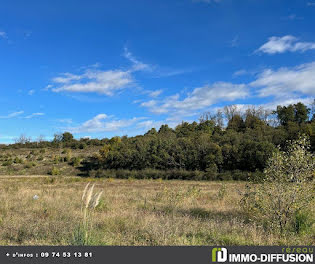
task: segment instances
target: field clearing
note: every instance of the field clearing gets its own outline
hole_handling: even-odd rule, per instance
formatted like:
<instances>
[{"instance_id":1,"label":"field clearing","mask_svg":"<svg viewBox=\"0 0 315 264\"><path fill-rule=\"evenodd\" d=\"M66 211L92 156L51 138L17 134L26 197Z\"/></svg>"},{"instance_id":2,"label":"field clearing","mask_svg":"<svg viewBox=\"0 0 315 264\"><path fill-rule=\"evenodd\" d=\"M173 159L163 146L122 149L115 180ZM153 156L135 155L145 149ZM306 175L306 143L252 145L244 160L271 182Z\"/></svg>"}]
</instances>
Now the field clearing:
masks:
<instances>
[{"instance_id":1,"label":"field clearing","mask_svg":"<svg viewBox=\"0 0 315 264\"><path fill-rule=\"evenodd\" d=\"M240 193L244 188L245 182L225 182L141 180L94 179L90 178L51 176L34 176L30 177L20 176L0 176L0 245L69 245L78 244L75 234L83 218L81 207L83 190L88 182L95 185L95 192L103 191L99 205L93 210L90 222L90 240L89 244L94 245L240 245L315 245L314 227L311 233L303 234L289 234L281 238L261 228L246 222L239 208ZM33 199L36 194L39 199Z\"/></svg>"}]
</instances>

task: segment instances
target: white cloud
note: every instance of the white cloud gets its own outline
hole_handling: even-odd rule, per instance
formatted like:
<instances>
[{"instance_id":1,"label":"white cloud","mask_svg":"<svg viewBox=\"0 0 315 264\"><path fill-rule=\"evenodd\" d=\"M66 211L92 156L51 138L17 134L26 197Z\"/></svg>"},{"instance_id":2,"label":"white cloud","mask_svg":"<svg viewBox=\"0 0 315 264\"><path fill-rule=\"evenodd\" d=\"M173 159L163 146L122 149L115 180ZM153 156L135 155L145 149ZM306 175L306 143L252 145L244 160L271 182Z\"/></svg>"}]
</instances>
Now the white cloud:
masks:
<instances>
[{"instance_id":1,"label":"white cloud","mask_svg":"<svg viewBox=\"0 0 315 264\"><path fill-rule=\"evenodd\" d=\"M239 70L233 73L233 76L236 77L248 74L247 70L243 69Z\"/></svg>"},{"instance_id":2,"label":"white cloud","mask_svg":"<svg viewBox=\"0 0 315 264\"><path fill-rule=\"evenodd\" d=\"M141 62L135 58L131 52L125 47L124 50L124 54L123 54L125 58L129 60L133 64L132 69L134 71L146 70L151 71L152 69L153 68L149 65L142 62Z\"/></svg>"},{"instance_id":3,"label":"white cloud","mask_svg":"<svg viewBox=\"0 0 315 264\"><path fill-rule=\"evenodd\" d=\"M142 62L135 58L135 57L125 46L123 56L127 59L133 64L131 70L129 71L147 71L153 73L151 77L158 78L165 77L169 77L183 74L188 73L193 71L193 69L174 69L170 67L161 67L157 65L152 65L146 64Z\"/></svg>"},{"instance_id":4,"label":"white cloud","mask_svg":"<svg viewBox=\"0 0 315 264\"><path fill-rule=\"evenodd\" d=\"M268 69L265 70L257 76L257 79L250 84L250 86L259 88L258 93L259 97L265 97L270 96L287 98L302 94L302 95L315 96L315 62L311 62L313 63L303 64L292 69L288 68L281 68L275 71Z\"/></svg>"},{"instance_id":5,"label":"white cloud","mask_svg":"<svg viewBox=\"0 0 315 264\"><path fill-rule=\"evenodd\" d=\"M231 44L231 47L237 47L239 44L239 37L237 34L232 40L230 44Z\"/></svg>"},{"instance_id":6,"label":"white cloud","mask_svg":"<svg viewBox=\"0 0 315 264\"><path fill-rule=\"evenodd\" d=\"M7 39L7 35L6 32L2 31L0 31L0 38Z\"/></svg>"},{"instance_id":7,"label":"white cloud","mask_svg":"<svg viewBox=\"0 0 315 264\"><path fill-rule=\"evenodd\" d=\"M24 34L24 38L27 39L31 37L32 33L32 31L25 31Z\"/></svg>"},{"instance_id":8,"label":"white cloud","mask_svg":"<svg viewBox=\"0 0 315 264\"><path fill-rule=\"evenodd\" d=\"M113 95L115 91L120 90L134 83L132 76L130 71L114 70L105 71L93 70L87 70L81 75L75 75L70 73L66 73L61 76L53 78L53 82L57 84L57 86L47 88L55 92L60 92L64 91L71 92L92 93L91 92L108 95L109 96Z\"/></svg>"},{"instance_id":9,"label":"white cloud","mask_svg":"<svg viewBox=\"0 0 315 264\"><path fill-rule=\"evenodd\" d=\"M307 2L307 6L315 6L315 2Z\"/></svg>"},{"instance_id":10,"label":"white cloud","mask_svg":"<svg viewBox=\"0 0 315 264\"><path fill-rule=\"evenodd\" d=\"M144 128L142 129L148 130L152 128L154 128L159 129L161 125L165 124L165 122L161 121L149 120L145 120L147 121L138 122L136 126L139 128Z\"/></svg>"},{"instance_id":11,"label":"white cloud","mask_svg":"<svg viewBox=\"0 0 315 264\"><path fill-rule=\"evenodd\" d=\"M5 116L0 116L1 119L7 119L16 117L21 115L25 112L23 111L16 111L18 112L13 112Z\"/></svg>"},{"instance_id":12,"label":"white cloud","mask_svg":"<svg viewBox=\"0 0 315 264\"><path fill-rule=\"evenodd\" d=\"M292 14L288 16L284 19L293 20L302 20L305 18L301 17L300 17L295 14Z\"/></svg>"},{"instance_id":13,"label":"white cloud","mask_svg":"<svg viewBox=\"0 0 315 264\"><path fill-rule=\"evenodd\" d=\"M159 78L170 77L191 73L197 70L197 68L188 68L178 69L170 67L167 67L155 65L152 69L154 71L152 75L153 78Z\"/></svg>"},{"instance_id":14,"label":"white cloud","mask_svg":"<svg viewBox=\"0 0 315 264\"><path fill-rule=\"evenodd\" d=\"M304 51L315 49L315 42L299 42L297 38L293 36L289 35L285 35L287 36L279 37L273 37L269 38L268 42L261 46L256 52L261 52L271 54L282 53L290 51L291 52L306 52Z\"/></svg>"},{"instance_id":15,"label":"white cloud","mask_svg":"<svg viewBox=\"0 0 315 264\"><path fill-rule=\"evenodd\" d=\"M70 118L63 118L65 119L60 119L57 121L61 123L72 124L73 122L74 121Z\"/></svg>"},{"instance_id":16,"label":"white cloud","mask_svg":"<svg viewBox=\"0 0 315 264\"><path fill-rule=\"evenodd\" d=\"M192 111L197 111L209 107L214 104L219 102L226 101L233 101L237 99L241 99L247 97L249 94L249 92L246 85L242 84L235 84L223 82L218 82L211 85L206 85L202 87L196 88L181 101L178 94L172 96L166 97L164 101L151 100L147 102L143 102L140 106L146 107L152 112L158 114L166 114L166 113L179 115L186 116L196 114Z\"/></svg>"},{"instance_id":17,"label":"white cloud","mask_svg":"<svg viewBox=\"0 0 315 264\"><path fill-rule=\"evenodd\" d=\"M32 89L28 91L28 95L32 95L36 92L34 91L36 90Z\"/></svg>"},{"instance_id":18,"label":"white cloud","mask_svg":"<svg viewBox=\"0 0 315 264\"><path fill-rule=\"evenodd\" d=\"M97 93L106 95L111 96L117 91L135 85L135 81L133 77L133 73L139 71L152 71L151 66L143 63L136 59L130 51L125 47L123 56L133 63L132 64L131 68L126 70L117 69L104 71L97 69L100 65L100 64L91 65L90 67L84 67L85 71L81 74L75 74L67 72L63 73L56 77L52 79L53 84L46 86L45 90L50 90L54 92L63 92L86 93Z\"/></svg>"},{"instance_id":19,"label":"white cloud","mask_svg":"<svg viewBox=\"0 0 315 264\"><path fill-rule=\"evenodd\" d=\"M144 107L152 108L156 106L157 105L157 101L155 100L150 100L146 102L142 102L140 105Z\"/></svg>"},{"instance_id":20,"label":"white cloud","mask_svg":"<svg viewBox=\"0 0 315 264\"><path fill-rule=\"evenodd\" d=\"M292 98L284 99L278 98L278 99L271 102L264 104L260 104L265 108L270 110L274 110L276 109L278 105L285 106L292 104L296 104L296 103L300 102L304 104L309 106L314 100L314 98L310 97L303 98L299 97L295 97L297 98Z\"/></svg>"},{"instance_id":21,"label":"white cloud","mask_svg":"<svg viewBox=\"0 0 315 264\"><path fill-rule=\"evenodd\" d=\"M161 100L153 99L143 102L139 102L141 106L146 108L151 112L157 114L167 114L167 120L178 120L184 117L192 116L209 109L215 104L222 102L225 103L232 102L238 99L252 98L269 97L271 101L263 105L269 108L274 108L278 105L282 104L284 105L300 101L306 104L310 102L311 98L315 96L315 60L314 62L290 68L281 68L274 70L270 69L266 69L257 74L254 81L246 84L239 84L220 82L194 89L191 93L188 93L182 100L179 94L172 95ZM233 75L241 75L247 73L245 70L240 70ZM242 106L247 107L247 105Z\"/></svg>"},{"instance_id":22,"label":"white cloud","mask_svg":"<svg viewBox=\"0 0 315 264\"><path fill-rule=\"evenodd\" d=\"M122 120L112 119L112 117L105 114L98 114L98 115L76 127L69 127L64 129L73 133L82 133L89 132L87 133L106 132L118 131L121 129L126 128L134 124L143 118L135 118Z\"/></svg>"},{"instance_id":23,"label":"white cloud","mask_svg":"<svg viewBox=\"0 0 315 264\"><path fill-rule=\"evenodd\" d=\"M69 73L66 73L62 74L62 76L59 76L52 79L54 81L52 82L66 84L71 82L72 81L77 81L82 79L85 78L85 75L76 75Z\"/></svg>"},{"instance_id":24,"label":"white cloud","mask_svg":"<svg viewBox=\"0 0 315 264\"><path fill-rule=\"evenodd\" d=\"M78 74L68 72L62 73L51 79L52 83L48 84L43 90L47 91L77 93L96 93L111 96L120 90L137 85L134 76L136 72L150 72L153 78L167 77L192 72L192 69L175 70L170 68L163 68L146 64L140 61L125 47L123 54L124 57L131 62L131 66L124 70L120 69L103 71L99 69L100 65L99 63L85 67L81 67L80 70L85 72ZM155 91L146 91L147 94L152 97L158 97L162 92L162 90L157 90Z\"/></svg>"},{"instance_id":25,"label":"white cloud","mask_svg":"<svg viewBox=\"0 0 315 264\"><path fill-rule=\"evenodd\" d=\"M148 94L149 96L154 98L159 96L163 91L161 90L157 90L153 91L149 91Z\"/></svg>"},{"instance_id":26,"label":"white cloud","mask_svg":"<svg viewBox=\"0 0 315 264\"><path fill-rule=\"evenodd\" d=\"M29 119L37 116L42 116L46 114L40 112L38 113L33 113L30 115L24 117L25 119Z\"/></svg>"},{"instance_id":27,"label":"white cloud","mask_svg":"<svg viewBox=\"0 0 315 264\"><path fill-rule=\"evenodd\" d=\"M8 119L18 117L26 119L28 119L38 116L42 116L46 114L40 112L29 114L31 115L23 116L21 117L22 114L24 114L24 111L15 111L17 112L13 112L5 116L0 116L0 119Z\"/></svg>"},{"instance_id":28,"label":"white cloud","mask_svg":"<svg viewBox=\"0 0 315 264\"><path fill-rule=\"evenodd\" d=\"M276 98L276 99L266 103L258 104L235 104L235 105L240 112L243 113L248 109L251 108L256 107L254 108L264 107L262 108L271 111L276 109L278 105L285 106L287 106L291 104L295 104L299 102L300 102L308 106L314 101L314 98L312 97L306 97L304 98L300 97L297 97L293 98L286 98L288 99ZM213 107L212 111L215 112L219 109L222 109L218 107L214 108Z\"/></svg>"}]
</instances>

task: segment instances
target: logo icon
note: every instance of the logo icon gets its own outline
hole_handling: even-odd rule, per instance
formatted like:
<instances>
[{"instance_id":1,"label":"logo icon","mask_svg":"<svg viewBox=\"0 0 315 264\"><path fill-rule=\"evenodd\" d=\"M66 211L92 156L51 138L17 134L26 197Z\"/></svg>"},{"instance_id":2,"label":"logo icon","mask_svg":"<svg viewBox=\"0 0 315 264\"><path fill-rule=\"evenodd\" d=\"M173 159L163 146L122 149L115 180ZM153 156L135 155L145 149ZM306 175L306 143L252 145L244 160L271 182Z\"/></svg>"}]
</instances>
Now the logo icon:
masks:
<instances>
[{"instance_id":1,"label":"logo icon","mask_svg":"<svg viewBox=\"0 0 315 264\"><path fill-rule=\"evenodd\" d=\"M225 248L213 248L212 251L212 262L223 262L227 261L227 249Z\"/></svg>"}]
</instances>

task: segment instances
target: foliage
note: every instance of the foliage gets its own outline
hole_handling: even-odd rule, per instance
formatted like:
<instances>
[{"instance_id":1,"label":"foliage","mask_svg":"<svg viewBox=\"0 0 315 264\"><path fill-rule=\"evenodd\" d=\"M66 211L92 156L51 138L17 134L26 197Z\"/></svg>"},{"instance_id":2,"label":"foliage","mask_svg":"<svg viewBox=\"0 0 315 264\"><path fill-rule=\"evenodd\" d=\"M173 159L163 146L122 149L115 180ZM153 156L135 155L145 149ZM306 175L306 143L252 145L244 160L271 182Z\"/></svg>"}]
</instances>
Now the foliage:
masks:
<instances>
[{"instance_id":1,"label":"foliage","mask_svg":"<svg viewBox=\"0 0 315 264\"><path fill-rule=\"evenodd\" d=\"M243 208L249 219L262 224L266 227L276 230L283 234L286 230L290 229L290 224L295 223L294 218L300 215L301 212L309 207L314 198L315 192L315 183L314 179L315 165L315 158L313 154L309 152L310 145L306 137L301 136L298 140L288 141L285 150L279 149L273 153L264 172L265 178L263 183L258 185L248 185L241 202Z\"/></svg>"},{"instance_id":2,"label":"foliage","mask_svg":"<svg viewBox=\"0 0 315 264\"><path fill-rule=\"evenodd\" d=\"M71 157L70 165L75 166L73 167L77 167L80 166L81 162L81 158L79 157L73 157L72 159Z\"/></svg>"},{"instance_id":3,"label":"foliage","mask_svg":"<svg viewBox=\"0 0 315 264\"><path fill-rule=\"evenodd\" d=\"M14 159L14 163L18 164L22 164L23 163L23 159L19 157L17 157Z\"/></svg>"},{"instance_id":4,"label":"foliage","mask_svg":"<svg viewBox=\"0 0 315 264\"><path fill-rule=\"evenodd\" d=\"M203 113L198 122L183 122L174 128L170 128L166 123L158 129L152 128L142 135L131 137L126 136L100 139L81 138L76 140L70 132L56 134L52 142L41 140L32 143L24 134L18 142L12 145L0 145L4 150L17 149L34 149L25 158L29 161L39 161L46 166L66 162L76 168L69 168L70 172L81 175L97 177L108 177L109 171L113 171L114 177L123 178L128 174L135 178L166 178L216 180L253 180L257 182L262 180L262 172L266 168L268 160L278 146L284 147L286 140L296 140L301 133L310 137L311 151L315 152L315 107L311 109L301 103L284 106L278 106L274 112L261 108L249 107L245 112L235 105L226 106L215 113ZM17 163L12 163L15 157L3 157L0 162L11 169L18 169ZM84 153L84 158L81 162L73 158L72 151ZM50 153L51 159L44 157L45 150ZM170 175L171 171L175 176ZM161 176L156 175L161 172Z\"/></svg>"},{"instance_id":5,"label":"foliage","mask_svg":"<svg viewBox=\"0 0 315 264\"><path fill-rule=\"evenodd\" d=\"M3 165L1 166L9 166L13 164L13 162L10 158L9 160L7 160L1 164Z\"/></svg>"},{"instance_id":6,"label":"foliage","mask_svg":"<svg viewBox=\"0 0 315 264\"><path fill-rule=\"evenodd\" d=\"M27 168L31 168L36 166L36 163L34 162L29 162L25 163L24 167Z\"/></svg>"},{"instance_id":7,"label":"foliage","mask_svg":"<svg viewBox=\"0 0 315 264\"><path fill-rule=\"evenodd\" d=\"M60 175L61 173L60 169L59 169L56 167L52 167L52 168L48 173L48 174L53 175Z\"/></svg>"}]
</instances>

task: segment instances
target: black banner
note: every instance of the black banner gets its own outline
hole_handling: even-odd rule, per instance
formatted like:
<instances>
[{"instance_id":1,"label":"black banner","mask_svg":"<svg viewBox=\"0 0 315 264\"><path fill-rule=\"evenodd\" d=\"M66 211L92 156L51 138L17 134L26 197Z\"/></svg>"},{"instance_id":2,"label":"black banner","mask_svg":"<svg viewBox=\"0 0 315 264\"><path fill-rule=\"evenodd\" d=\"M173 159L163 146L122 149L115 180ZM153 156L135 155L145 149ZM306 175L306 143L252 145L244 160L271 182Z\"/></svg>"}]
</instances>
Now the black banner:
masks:
<instances>
[{"instance_id":1,"label":"black banner","mask_svg":"<svg viewBox=\"0 0 315 264\"><path fill-rule=\"evenodd\" d=\"M260 247L254 246L211 247L207 246L195 247L121 247L114 246L98 247L83 246L85 247L69 246L58 246L54 247L48 246L2 246L0 249L0 264L5 263L38 263L42 264L49 263L82 263L87 264L91 263L130 264L153 264L157 263L162 264L172 264L176 263L187 264L232 263L314 263L314 247L304 246L293 246L289 247L281 246L264 246Z\"/></svg>"}]
</instances>

